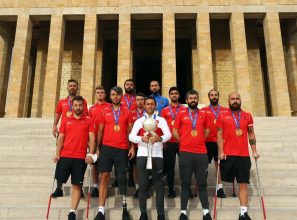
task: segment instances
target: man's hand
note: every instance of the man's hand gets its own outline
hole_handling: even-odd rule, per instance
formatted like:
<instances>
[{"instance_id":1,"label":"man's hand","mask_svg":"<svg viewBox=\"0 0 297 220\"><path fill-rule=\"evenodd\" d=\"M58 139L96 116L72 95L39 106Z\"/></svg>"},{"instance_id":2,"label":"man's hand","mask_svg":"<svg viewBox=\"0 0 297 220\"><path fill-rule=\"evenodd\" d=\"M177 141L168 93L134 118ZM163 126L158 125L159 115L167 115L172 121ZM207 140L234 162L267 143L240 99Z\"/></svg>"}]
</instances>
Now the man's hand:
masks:
<instances>
[{"instance_id":1,"label":"man's hand","mask_svg":"<svg viewBox=\"0 0 297 220\"><path fill-rule=\"evenodd\" d=\"M226 160L227 156L227 155L223 153L218 155L219 160Z\"/></svg>"},{"instance_id":2,"label":"man's hand","mask_svg":"<svg viewBox=\"0 0 297 220\"><path fill-rule=\"evenodd\" d=\"M260 158L260 154L256 152L253 152L252 154L255 160L259 159Z\"/></svg>"},{"instance_id":3,"label":"man's hand","mask_svg":"<svg viewBox=\"0 0 297 220\"><path fill-rule=\"evenodd\" d=\"M129 160L133 159L135 156L135 151L134 147L131 147L128 153L128 156Z\"/></svg>"},{"instance_id":4,"label":"man's hand","mask_svg":"<svg viewBox=\"0 0 297 220\"><path fill-rule=\"evenodd\" d=\"M53 160L56 164L60 159L60 155L55 155L57 156L53 157Z\"/></svg>"},{"instance_id":5,"label":"man's hand","mask_svg":"<svg viewBox=\"0 0 297 220\"><path fill-rule=\"evenodd\" d=\"M160 137L156 135L152 135L154 136L150 137L150 139L149 139L152 144L157 143L155 142L160 142Z\"/></svg>"},{"instance_id":6,"label":"man's hand","mask_svg":"<svg viewBox=\"0 0 297 220\"><path fill-rule=\"evenodd\" d=\"M150 138L149 137L145 135L146 136L142 136L141 138L141 141L148 144L150 140Z\"/></svg>"},{"instance_id":7,"label":"man's hand","mask_svg":"<svg viewBox=\"0 0 297 220\"><path fill-rule=\"evenodd\" d=\"M57 127L55 124L53 127L52 133L55 138L57 137L58 131Z\"/></svg>"},{"instance_id":8,"label":"man's hand","mask_svg":"<svg viewBox=\"0 0 297 220\"><path fill-rule=\"evenodd\" d=\"M93 160L91 156L86 156L85 161L87 164L92 164L93 162Z\"/></svg>"}]
</instances>

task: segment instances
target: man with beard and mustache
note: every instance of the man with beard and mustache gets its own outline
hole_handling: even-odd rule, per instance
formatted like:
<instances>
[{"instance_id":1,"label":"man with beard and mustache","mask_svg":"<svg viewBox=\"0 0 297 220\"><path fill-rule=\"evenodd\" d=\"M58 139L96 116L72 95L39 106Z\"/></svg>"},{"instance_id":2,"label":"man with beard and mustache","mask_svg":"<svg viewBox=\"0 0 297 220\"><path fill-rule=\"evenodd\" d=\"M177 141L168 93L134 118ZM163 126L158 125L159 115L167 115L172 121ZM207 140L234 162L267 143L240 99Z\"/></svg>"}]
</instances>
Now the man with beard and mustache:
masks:
<instances>
[{"instance_id":1,"label":"man with beard and mustache","mask_svg":"<svg viewBox=\"0 0 297 220\"><path fill-rule=\"evenodd\" d=\"M219 105L219 94L218 90L214 89L211 89L208 94L209 102L210 100L210 105L206 107L205 106L202 110L206 112L207 116L209 119L210 126L210 130L209 134L206 139L206 145L208 156L209 165L211 162L213 158L215 163L216 172L218 172L218 156L217 135L217 122L219 114L227 111L227 108L224 107ZM226 196L223 189L223 184L220 176L219 175L218 181L217 192L217 196L221 198L226 198Z\"/></svg>"},{"instance_id":2,"label":"man with beard and mustache","mask_svg":"<svg viewBox=\"0 0 297 220\"><path fill-rule=\"evenodd\" d=\"M163 96L160 95L160 84L157 80L153 80L150 82L150 86L151 96L156 100L157 106L156 105L156 110L159 116L160 115L161 115L161 110L169 105L169 102L167 98Z\"/></svg>"},{"instance_id":3,"label":"man with beard and mustache","mask_svg":"<svg viewBox=\"0 0 297 220\"><path fill-rule=\"evenodd\" d=\"M239 191L240 209L239 220L251 220L247 212L248 202L248 189L247 184L249 184L251 163L248 146L248 139L252 149L252 155L256 160L261 156L257 153L256 144L256 139L253 126L253 119L251 114L242 110L241 107L241 98L238 92L233 92L228 95L229 109L227 112L220 114L217 124L218 130L217 134L218 140L220 167L221 177L224 182L233 182L235 178L239 186Z\"/></svg>"},{"instance_id":4,"label":"man with beard and mustache","mask_svg":"<svg viewBox=\"0 0 297 220\"><path fill-rule=\"evenodd\" d=\"M179 152L179 147L177 142L173 136L167 143L166 141L166 148L164 148L164 175L166 175L167 179L167 183L169 190L168 194L168 198L175 198L176 194L174 188L175 165L176 160L176 156ZM172 131L176 116L180 110L186 108L178 102L180 97L179 90L177 87L172 87L169 89L170 105L163 109L161 115L166 120L171 132L173 132Z\"/></svg>"},{"instance_id":5,"label":"man with beard and mustache","mask_svg":"<svg viewBox=\"0 0 297 220\"><path fill-rule=\"evenodd\" d=\"M69 79L67 85L68 95L69 96L64 99L59 100L58 104L57 104L55 116L53 126L53 130L52 132L55 139L58 135L58 130L57 126L59 122L60 118L62 118L61 123L65 118L70 117L72 116L73 112L72 101L74 96L75 97L76 96L78 89L78 82L73 79ZM61 184L58 180L57 183L57 187L55 191L52 195L53 198L62 197L63 195L62 182ZM87 103L85 99L83 99L83 114L88 116L88 112ZM83 197L84 196L83 191L81 191L81 196Z\"/></svg>"},{"instance_id":6,"label":"man with beard and mustache","mask_svg":"<svg viewBox=\"0 0 297 220\"><path fill-rule=\"evenodd\" d=\"M95 138L94 134L95 128L93 121L90 117L86 116L83 111L84 107L84 99L80 96L75 96L72 101L73 112L71 116L64 119L59 129L59 135L57 143L56 155L53 159L57 164L55 179L56 178L59 183L66 183L71 174L72 191L72 199L71 208L68 216L68 220L76 220L76 210L78 206L80 200L81 194L81 189L84 177L84 174L87 166L86 163L92 164L98 157L94 154L90 154L86 155L88 146L88 144L90 149L94 149L95 142Z\"/></svg>"},{"instance_id":7,"label":"man with beard and mustache","mask_svg":"<svg viewBox=\"0 0 297 220\"><path fill-rule=\"evenodd\" d=\"M207 116L205 112L200 110L197 108L199 99L198 92L194 90L189 90L186 95L186 103L188 104L188 108L180 110L180 111L176 117L173 129L173 134L179 145L179 165L181 184L181 212L179 220L187 220L187 206L190 193L191 181L192 175L194 174L198 187L198 193L203 211L203 220L210 220L212 219L209 212L209 205L207 187L208 163L208 158L205 143L205 138L209 132L209 124Z\"/></svg>"},{"instance_id":8,"label":"man with beard and mustache","mask_svg":"<svg viewBox=\"0 0 297 220\"><path fill-rule=\"evenodd\" d=\"M128 79L124 82L124 86L125 94L122 96L121 103L124 107L126 107L131 111L135 110L137 107L135 101L136 101L134 93L134 81L132 79Z\"/></svg>"},{"instance_id":9,"label":"man with beard and mustache","mask_svg":"<svg viewBox=\"0 0 297 220\"><path fill-rule=\"evenodd\" d=\"M98 151L97 152L99 156L98 169L100 174L99 201L98 213L95 218L95 220L105 220L105 206L107 195L108 184L110 179L110 173L114 164L117 174L117 178L119 186L119 190L122 197L122 208L123 206L122 220L131 220L127 208L126 198L127 190L127 182L126 173L128 162L128 156L130 160L135 156L134 146L130 146L128 139L128 135L132 127L132 118L129 109L121 105L121 100L123 91L121 87L114 86L110 91L110 97L112 104L102 110L98 117L99 124L97 140ZM90 149L90 153L94 153L94 149Z\"/></svg>"}]
</instances>

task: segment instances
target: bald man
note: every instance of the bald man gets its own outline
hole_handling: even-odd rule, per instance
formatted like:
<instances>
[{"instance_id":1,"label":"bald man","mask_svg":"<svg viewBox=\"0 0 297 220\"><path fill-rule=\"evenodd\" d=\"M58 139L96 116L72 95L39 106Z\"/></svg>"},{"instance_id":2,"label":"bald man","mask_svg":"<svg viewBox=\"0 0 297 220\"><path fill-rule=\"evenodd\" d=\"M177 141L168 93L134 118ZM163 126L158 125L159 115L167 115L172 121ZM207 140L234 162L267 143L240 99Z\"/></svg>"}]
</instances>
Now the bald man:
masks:
<instances>
[{"instance_id":1,"label":"bald man","mask_svg":"<svg viewBox=\"0 0 297 220\"><path fill-rule=\"evenodd\" d=\"M253 126L253 119L251 114L242 110L241 107L241 98L239 92L233 92L228 95L229 108L227 111L219 115L217 126L218 130L217 136L218 140L220 166L221 177L224 182L233 182L235 178L239 186L239 191L240 209L239 220L251 220L247 212L248 202L248 189L247 185L249 184L251 163L248 146L248 139L252 150L252 156L257 160L260 156L257 151L256 146L256 139Z\"/></svg>"}]
</instances>

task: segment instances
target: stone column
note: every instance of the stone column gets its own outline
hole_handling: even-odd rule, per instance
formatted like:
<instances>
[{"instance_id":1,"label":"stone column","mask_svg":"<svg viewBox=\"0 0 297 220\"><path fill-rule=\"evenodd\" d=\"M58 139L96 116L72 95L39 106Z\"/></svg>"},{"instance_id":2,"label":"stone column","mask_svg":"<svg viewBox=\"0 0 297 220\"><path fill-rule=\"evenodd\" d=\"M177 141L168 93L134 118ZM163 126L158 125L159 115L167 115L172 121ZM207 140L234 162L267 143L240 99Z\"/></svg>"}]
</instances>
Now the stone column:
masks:
<instances>
[{"instance_id":1,"label":"stone column","mask_svg":"<svg viewBox=\"0 0 297 220\"><path fill-rule=\"evenodd\" d=\"M49 34L47 30L41 30L40 37L38 44L36 59L36 64L34 81L34 85L32 101L31 113L31 117L41 117L42 115L42 109L44 93L45 78L46 68L47 58L48 46Z\"/></svg>"},{"instance_id":2,"label":"stone column","mask_svg":"<svg viewBox=\"0 0 297 220\"><path fill-rule=\"evenodd\" d=\"M230 36L231 46L233 61L233 65L235 80L235 84L236 90L240 93L242 101L242 108L247 111L253 112L251 96L252 91L251 88L251 83L249 71L246 38L245 28L244 15L243 13L232 13L229 24L230 28Z\"/></svg>"},{"instance_id":3,"label":"stone column","mask_svg":"<svg viewBox=\"0 0 297 220\"><path fill-rule=\"evenodd\" d=\"M55 107L59 97L61 75L62 57L64 46L65 22L63 16L64 15L52 15L51 18L50 30L48 50L47 63L46 70L45 83L44 87L45 95L43 100L43 104L42 117L52 117L55 110Z\"/></svg>"},{"instance_id":4,"label":"stone column","mask_svg":"<svg viewBox=\"0 0 297 220\"><path fill-rule=\"evenodd\" d=\"M173 13L164 13L163 16L163 38L162 59L162 95L167 96L168 96L168 92L170 87L175 86L177 85L176 78L176 64L175 33L175 17Z\"/></svg>"},{"instance_id":5,"label":"stone column","mask_svg":"<svg viewBox=\"0 0 297 220\"><path fill-rule=\"evenodd\" d=\"M268 12L265 17L263 24L265 41L267 58L267 63L269 75L270 93L272 102L272 110L273 116L290 116L291 114L289 96L287 78L285 66L280 26L279 15L277 12Z\"/></svg>"},{"instance_id":6,"label":"stone column","mask_svg":"<svg viewBox=\"0 0 297 220\"><path fill-rule=\"evenodd\" d=\"M93 100L94 92L94 91L96 68L97 43L97 33L98 31L97 26L98 28L97 21L97 15L95 14L86 14L85 16L84 33L83 49L82 66L81 81L80 90L80 94L91 104Z\"/></svg>"},{"instance_id":7,"label":"stone column","mask_svg":"<svg viewBox=\"0 0 297 220\"><path fill-rule=\"evenodd\" d=\"M32 32L32 22L29 15L19 15L17 21L16 31L15 36L15 41L13 51L13 57L9 79L8 92L6 106L6 112L5 117L23 117L26 89L27 84L28 66L29 59L31 46Z\"/></svg>"},{"instance_id":8,"label":"stone column","mask_svg":"<svg viewBox=\"0 0 297 220\"><path fill-rule=\"evenodd\" d=\"M6 30L6 28L1 25L0 26L0 117L4 117L5 111L6 98L7 92L8 82L10 63L11 59L12 47L12 43L11 34L10 32Z\"/></svg>"},{"instance_id":9,"label":"stone column","mask_svg":"<svg viewBox=\"0 0 297 220\"><path fill-rule=\"evenodd\" d=\"M202 12L197 14L196 29L198 57L199 72L199 76L193 76L193 88L198 90L200 95L199 99L200 99L199 103L207 105L209 103L208 94L209 90L214 87L213 78L212 58L211 43L210 27L209 14L208 12Z\"/></svg>"},{"instance_id":10,"label":"stone column","mask_svg":"<svg viewBox=\"0 0 297 220\"><path fill-rule=\"evenodd\" d=\"M119 17L119 21L118 42L118 59L117 80L117 85L121 87L123 87L123 85L126 79L131 78L132 78L132 66L131 39L131 15L129 14L121 14L120 12Z\"/></svg>"}]
</instances>

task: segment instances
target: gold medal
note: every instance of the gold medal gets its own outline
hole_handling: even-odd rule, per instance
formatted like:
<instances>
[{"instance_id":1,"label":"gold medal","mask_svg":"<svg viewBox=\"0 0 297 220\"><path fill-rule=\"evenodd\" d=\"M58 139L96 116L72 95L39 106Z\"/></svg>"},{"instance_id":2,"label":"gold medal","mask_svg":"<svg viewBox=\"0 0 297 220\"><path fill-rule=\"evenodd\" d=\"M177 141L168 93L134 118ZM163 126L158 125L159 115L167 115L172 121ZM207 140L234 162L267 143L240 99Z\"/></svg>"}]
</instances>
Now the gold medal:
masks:
<instances>
[{"instance_id":1,"label":"gold medal","mask_svg":"<svg viewBox=\"0 0 297 220\"><path fill-rule=\"evenodd\" d=\"M116 124L115 126L114 124L114 131L118 132L119 130L120 132L120 126Z\"/></svg>"},{"instance_id":2,"label":"gold medal","mask_svg":"<svg viewBox=\"0 0 297 220\"><path fill-rule=\"evenodd\" d=\"M214 124L216 124L216 119L214 119Z\"/></svg>"},{"instance_id":3,"label":"gold medal","mask_svg":"<svg viewBox=\"0 0 297 220\"><path fill-rule=\"evenodd\" d=\"M238 136L242 136L243 133L241 129L236 129L236 135Z\"/></svg>"},{"instance_id":4,"label":"gold medal","mask_svg":"<svg viewBox=\"0 0 297 220\"><path fill-rule=\"evenodd\" d=\"M175 120L172 120L171 125L173 126L175 122Z\"/></svg>"},{"instance_id":5,"label":"gold medal","mask_svg":"<svg viewBox=\"0 0 297 220\"><path fill-rule=\"evenodd\" d=\"M66 113L67 117L69 117L73 114L71 113L73 112L69 111Z\"/></svg>"},{"instance_id":6,"label":"gold medal","mask_svg":"<svg viewBox=\"0 0 297 220\"><path fill-rule=\"evenodd\" d=\"M198 135L198 131L196 130L192 130L191 133L192 136L195 137Z\"/></svg>"}]
</instances>

